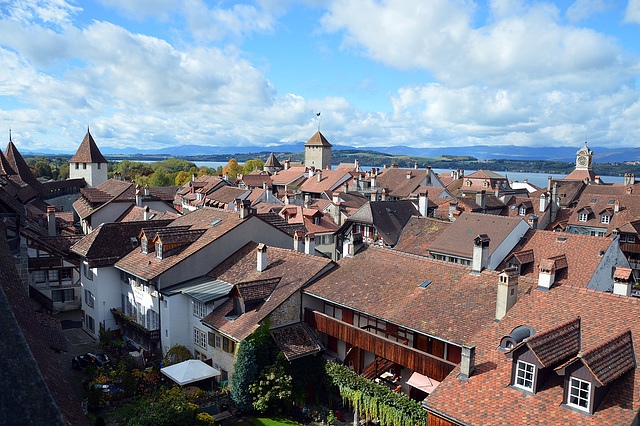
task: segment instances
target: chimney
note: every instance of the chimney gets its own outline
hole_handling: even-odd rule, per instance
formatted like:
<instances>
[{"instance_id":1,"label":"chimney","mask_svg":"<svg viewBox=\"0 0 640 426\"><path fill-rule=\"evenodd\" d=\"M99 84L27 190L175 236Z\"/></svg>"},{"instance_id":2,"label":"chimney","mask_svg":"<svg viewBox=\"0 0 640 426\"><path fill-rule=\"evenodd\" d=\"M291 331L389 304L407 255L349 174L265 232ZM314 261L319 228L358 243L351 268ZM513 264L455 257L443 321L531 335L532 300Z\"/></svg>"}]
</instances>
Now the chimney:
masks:
<instances>
[{"instance_id":1,"label":"chimney","mask_svg":"<svg viewBox=\"0 0 640 426\"><path fill-rule=\"evenodd\" d=\"M267 246L263 243L262 243L257 246L257 272L263 272L266 268L267 270Z\"/></svg>"},{"instance_id":2,"label":"chimney","mask_svg":"<svg viewBox=\"0 0 640 426\"><path fill-rule=\"evenodd\" d=\"M377 185L377 177L376 175L372 173L371 175L370 184L371 188L375 188Z\"/></svg>"},{"instance_id":3,"label":"chimney","mask_svg":"<svg viewBox=\"0 0 640 426\"><path fill-rule=\"evenodd\" d=\"M56 228L55 211L55 207L53 206L47 206L47 211L48 231L48 235L51 236L55 236L56 234Z\"/></svg>"},{"instance_id":4,"label":"chimney","mask_svg":"<svg viewBox=\"0 0 640 426\"><path fill-rule=\"evenodd\" d=\"M498 285L496 303L496 320L501 320L507 313L517 302L518 284L518 272L517 268L513 267L505 269L502 273L499 274L498 281Z\"/></svg>"},{"instance_id":5,"label":"chimney","mask_svg":"<svg viewBox=\"0 0 640 426\"><path fill-rule=\"evenodd\" d=\"M299 252L304 252L304 241L303 243L304 237L304 232L302 231L296 231L294 234L294 246L293 250Z\"/></svg>"},{"instance_id":6,"label":"chimney","mask_svg":"<svg viewBox=\"0 0 640 426\"><path fill-rule=\"evenodd\" d=\"M146 184L144 188L144 196L147 197L150 195L150 188L148 184Z\"/></svg>"},{"instance_id":7,"label":"chimney","mask_svg":"<svg viewBox=\"0 0 640 426\"><path fill-rule=\"evenodd\" d=\"M494 194L496 198L499 198L499 186L497 183L495 186Z\"/></svg>"},{"instance_id":8,"label":"chimney","mask_svg":"<svg viewBox=\"0 0 640 426\"><path fill-rule=\"evenodd\" d=\"M193 173L192 176L192 181L196 181L197 179L197 173Z\"/></svg>"},{"instance_id":9,"label":"chimney","mask_svg":"<svg viewBox=\"0 0 640 426\"><path fill-rule=\"evenodd\" d=\"M426 185L429 186L433 185L432 184L432 180L431 176L432 174L432 170L430 165L427 165L426 181Z\"/></svg>"},{"instance_id":10,"label":"chimney","mask_svg":"<svg viewBox=\"0 0 640 426\"><path fill-rule=\"evenodd\" d=\"M150 219L150 217L149 206L145 206L144 211L144 220L146 221Z\"/></svg>"},{"instance_id":11,"label":"chimney","mask_svg":"<svg viewBox=\"0 0 640 426\"><path fill-rule=\"evenodd\" d=\"M547 191L551 191L552 189L552 183L553 179L552 176L548 176L547 181Z\"/></svg>"},{"instance_id":12,"label":"chimney","mask_svg":"<svg viewBox=\"0 0 640 426\"><path fill-rule=\"evenodd\" d=\"M385 188L383 188L382 191L381 199L382 201L386 201L387 199L388 190Z\"/></svg>"},{"instance_id":13,"label":"chimney","mask_svg":"<svg viewBox=\"0 0 640 426\"><path fill-rule=\"evenodd\" d=\"M290 159L288 159L284 161L284 170L288 170L290 166Z\"/></svg>"},{"instance_id":14,"label":"chimney","mask_svg":"<svg viewBox=\"0 0 640 426\"><path fill-rule=\"evenodd\" d=\"M554 261L550 259L545 259L540 262L538 267L539 271L538 284L537 288L544 291L548 291L554 283L555 279L555 274L556 270Z\"/></svg>"},{"instance_id":15,"label":"chimney","mask_svg":"<svg viewBox=\"0 0 640 426\"><path fill-rule=\"evenodd\" d=\"M626 188L626 193L630 195L633 193L633 188L634 187L630 186Z\"/></svg>"},{"instance_id":16,"label":"chimney","mask_svg":"<svg viewBox=\"0 0 640 426\"><path fill-rule=\"evenodd\" d=\"M135 200L136 198L136 206L142 206L142 200L141 189L139 185L136 185Z\"/></svg>"},{"instance_id":17,"label":"chimney","mask_svg":"<svg viewBox=\"0 0 640 426\"><path fill-rule=\"evenodd\" d=\"M602 182L600 178L600 176L596 175L594 180L596 184L600 185L601 183L602 185Z\"/></svg>"},{"instance_id":18,"label":"chimney","mask_svg":"<svg viewBox=\"0 0 640 426\"><path fill-rule=\"evenodd\" d=\"M237 200L236 198L236 204L239 208L240 214L240 219L244 219L250 216L251 212L250 201L246 200L242 200L238 198Z\"/></svg>"},{"instance_id":19,"label":"chimney","mask_svg":"<svg viewBox=\"0 0 640 426\"><path fill-rule=\"evenodd\" d=\"M414 169L418 169L418 164L416 161L414 164Z\"/></svg>"},{"instance_id":20,"label":"chimney","mask_svg":"<svg viewBox=\"0 0 640 426\"><path fill-rule=\"evenodd\" d=\"M223 178L225 181L228 181L229 179L228 173L224 173Z\"/></svg>"},{"instance_id":21,"label":"chimney","mask_svg":"<svg viewBox=\"0 0 640 426\"><path fill-rule=\"evenodd\" d=\"M546 210L549 204L549 192L545 192L541 195L540 199L539 210L540 213L544 213Z\"/></svg>"},{"instance_id":22,"label":"chimney","mask_svg":"<svg viewBox=\"0 0 640 426\"><path fill-rule=\"evenodd\" d=\"M557 182L554 182L553 185L552 192L552 196L550 201L551 205L551 215L550 220L551 222L555 222L559 206L558 191L558 186Z\"/></svg>"},{"instance_id":23,"label":"chimney","mask_svg":"<svg viewBox=\"0 0 640 426\"><path fill-rule=\"evenodd\" d=\"M615 267L614 277L614 281L613 294L617 295L626 296L631 296L631 287L632 269L628 268Z\"/></svg>"},{"instance_id":24,"label":"chimney","mask_svg":"<svg viewBox=\"0 0 640 426\"><path fill-rule=\"evenodd\" d=\"M266 190L268 189L268 185L267 181L264 181L263 184L263 189Z\"/></svg>"},{"instance_id":25,"label":"chimney","mask_svg":"<svg viewBox=\"0 0 640 426\"><path fill-rule=\"evenodd\" d=\"M338 204L340 203L340 199L339 194L337 191L332 194L332 202L337 205Z\"/></svg>"},{"instance_id":26,"label":"chimney","mask_svg":"<svg viewBox=\"0 0 640 426\"><path fill-rule=\"evenodd\" d=\"M476 193L476 204L478 204L481 208L484 213L485 209L485 202L486 192L487 191L483 190L478 193Z\"/></svg>"},{"instance_id":27,"label":"chimney","mask_svg":"<svg viewBox=\"0 0 640 426\"><path fill-rule=\"evenodd\" d=\"M360 171L360 168L358 159L355 159L354 163L354 167L355 171Z\"/></svg>"},{"instance_id":28,"label":"chimney","mask_svg":"<svg viewBox=\"0 0 640 426\"><path fill-rule=\"evenodd\" d=\"M315 255L315 235L312 233L308 233L305 237L305 251L304 251L306 254Z\"/></svg>"},{"instance_id":29,"label":"chimney","mask_svg":"<svg viewBox=\"0 0 640 426\"><path fill-rule=\"evenodd\" d=\"M475 346L470 346L466 344L462 346L461 354L460 371L458 378L467 382L469 378L472 375L475 368Z\"/></svg>"},{"instance_id":30,"label":"chimney","mask_svg":"<svg viewBox=\"0 0 640 426\"><path fill-rule=\"evenodd\" d=\"M482 270L488 266L489 252L489 248L490 238L485 234L479 234L474 240L473 254L472 267L472 274L480 274Z\"/></svg>"},{"instance_id":31,"label":"chimney","mask_svg":"<svg viewBox=\"0 0 640 426\"><path fill-rule=\"evenodd\" d=\"M454 200L449 202L449 220L452 221L454 220L454 212L457 210L458 204L457 200Z\"/></svg>"},{"instance_id":32,"label":"chimney","mask_svg":"<svg viewBox=\"0 0 640 426\"><path fill-rule=\"evenodd\" d=\"M538 225L539 217L536 215L531 215L528 219L528 223L531 228L535 230L536 229L538 229Z\"/></svg>"},{"instance_id":33,"label":"chimney","mask_svg":"<svg viewBox=\"0 0 640 426\"><path fill-rule=\"evenodd\" d=\"M377 201L377 197L378 191L374 189L374 190L371 191L370 196L370 200L373 201Z\"/></svg>"},{"instance_id":34,"label":"chimney","mask_svg":"<svg viewBox=\"0 0 640 426\"><path fill-rule=\"evenodd\" d=\"M423 217L427 217L428 209L428 195L427 191L421 191L419 194L418 204L420 213Z\"/></svg>"},{"instance_id":35,"label":"chimney","mask_svg":"<svg viewBox=\"0 0 640 426\"><path fill-rule=\"evenodd\" d=\"M410 180L412 176L411 177L411 172L409 171L407 171L406 175L406 179L409 180Z\"/></svg>"},{"instance_id":36,"label":"chimney","mask_svg":"<svg viewBox=\"0 0 640 426\"><path fill-rule=\"evenodd\" d=\"M619 213L620 209L620 204L619 200L615 200L614 205L614 213Z\"/></svg>"},{"instance_id":37,"label":"chimney","mask_svg":"<svg viewBox=\"0 0 640 426\"><path fill-rule=\"evenodd\" d=\"M317 182L320 183L322 179L322 170L318 170L317 177Z\"/></svg>"},{"instance_id":38,"label":"chimney","mask_svg":"<svg viewBox=\"0 0 640 426\"><path fill-rule=\"evenodd\" d=\"M315 168L314 166L310 166L308 170L309 178L313 177L315 173Z\"/></svg>"}]
</instances>

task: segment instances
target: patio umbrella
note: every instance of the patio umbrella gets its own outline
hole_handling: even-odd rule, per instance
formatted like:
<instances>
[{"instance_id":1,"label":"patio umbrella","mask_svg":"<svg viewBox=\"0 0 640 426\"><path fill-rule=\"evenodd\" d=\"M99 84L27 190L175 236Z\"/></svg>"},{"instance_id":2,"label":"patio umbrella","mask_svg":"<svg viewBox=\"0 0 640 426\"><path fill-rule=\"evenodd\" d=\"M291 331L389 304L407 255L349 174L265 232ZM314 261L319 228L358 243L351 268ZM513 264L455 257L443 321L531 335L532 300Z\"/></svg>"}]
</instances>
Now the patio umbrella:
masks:
<instances>
[{"instance_id":1,"label":"patio umbrella","mask_svg":"<svg viewBox=\"0 0 640 426\"><path fill-rule=\"evenodd\" d=\"M181 386L220 375L220 371L199 360L187 360L180 363L172 365L167 367L161 368L161 373L165 375Z\"/></svg>"}]
</instances>

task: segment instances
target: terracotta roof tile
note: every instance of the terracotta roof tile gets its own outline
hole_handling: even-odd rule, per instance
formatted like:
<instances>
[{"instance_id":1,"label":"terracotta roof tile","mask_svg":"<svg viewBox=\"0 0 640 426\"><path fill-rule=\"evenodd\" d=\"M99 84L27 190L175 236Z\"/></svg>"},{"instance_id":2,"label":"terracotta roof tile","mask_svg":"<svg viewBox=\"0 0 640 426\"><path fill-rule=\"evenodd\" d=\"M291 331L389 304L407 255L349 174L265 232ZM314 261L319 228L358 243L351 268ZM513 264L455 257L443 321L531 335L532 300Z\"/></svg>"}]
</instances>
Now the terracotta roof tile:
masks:
<instances>
[{"instance_id":1,"label":"terracotta roof tile","mask_svg":"<svg viewBox=\"0 0 640 426\"><path fill-rule=\"evenodd\" d=\"M580 319L579 317L572 320L536 334L526 339L516 347L524 345L528 346L533 352L540 362L543 367L550 367L577 354L580 348Z\"/></svg>"},{"instance_id":2,"label":"terracotta roof tile","mask_svg":"<svg viewBox=\"0 0 640 426\"><path fill-rule=\"evenodd\" d=\"M271 334L274 340L287 359L290 361L300 357L316 353L323 349L313 333L305 323L297 323L288 326L271 330Z\"/></svg>"},{"instance_id":3,"label":"terracotta roof tile","mask_svg":"<svg viewBox=\"0 0 640 426\"><path fill-rule=\"evenodd\" d=\"M619 377L635 368L635 358L631 330L626 331L599 345L593 347L578 355L587 366L602 385L607 385Z\"/></svg>"},{"instance_id":4,"label":"terracotta roof tile","mask_svg":"<svg viewBox=\"0 0 640 426\"><path fill-rule=\"evenodd\" d=\"M422 256L430 256L428 251L431 244L453 222L449 222L431 218L419 216L412 216L403 228L398 242L394 247L394 249Z\"/></svg>"},{"instance_id":5,"label":"terracotta roof tile","mask_svg":"<svg viewBox=\"0 0 640 426\"><path fill-rule=\"evenodd\" d=\"M68 161L71 163L107 163L107 161L98 148L94 140L89 131L88 130L77 151L73 157Z\"/></svg>"},{"instance_id":6,"label":"terracotta roof tile","mask_svg":"<svg viewBox=\"0 0 640 426\"><path fill-rule=\"evenodd\" d=\"M330 147L332 146L327 140L320 132L321 131L317 131L305 144L305 146L321 146Z\"/></svg>"}]
</instances>

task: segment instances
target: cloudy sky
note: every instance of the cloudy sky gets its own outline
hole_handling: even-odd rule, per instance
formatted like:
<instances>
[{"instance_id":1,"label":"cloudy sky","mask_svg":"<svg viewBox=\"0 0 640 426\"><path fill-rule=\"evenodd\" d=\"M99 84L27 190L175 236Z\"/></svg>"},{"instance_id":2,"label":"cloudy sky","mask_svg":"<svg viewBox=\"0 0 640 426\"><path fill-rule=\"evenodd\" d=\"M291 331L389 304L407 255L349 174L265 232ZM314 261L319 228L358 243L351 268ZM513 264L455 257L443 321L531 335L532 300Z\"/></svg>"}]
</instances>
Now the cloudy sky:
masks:
<instances>
[{"instance_id":1,"label":"cloudy sky","mask_svg":"<svg viewBox=\"0 0 640 426\"><path fill-rule=\"evenodd\" d=\"M251 3L193 0L0 0L0 128L4 128L6 142L11 127L14 142L24 150L55 149L74 151L89 126L99 146L157 148L187 144L262 147L308 140L318 128L316 112L321 111L319 128L332 143L362 147L403 145L417 147L483 145L580 146L587 137L590 146L631 147L640 146L640 0L587 0L547 2L504 0L477 2L462 0L261 0Z\"/></svg>"}]
</instances>

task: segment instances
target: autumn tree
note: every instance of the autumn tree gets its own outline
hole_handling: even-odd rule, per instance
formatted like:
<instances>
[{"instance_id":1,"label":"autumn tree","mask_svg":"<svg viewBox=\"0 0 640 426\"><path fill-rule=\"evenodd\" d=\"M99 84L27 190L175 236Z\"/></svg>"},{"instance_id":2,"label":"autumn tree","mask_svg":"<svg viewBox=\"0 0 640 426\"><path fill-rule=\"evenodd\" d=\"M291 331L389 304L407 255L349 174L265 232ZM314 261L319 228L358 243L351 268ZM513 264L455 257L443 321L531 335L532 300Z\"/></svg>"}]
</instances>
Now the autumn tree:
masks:
<instances>
[{"instance_id":1,"label":"autumn tree","mask_svg":"<svg viewBox=\"0 0 640 426\"><path fill-rule=\"evenodd\" d=\"M242 173L244 174L248 174L257 169L259 170L263 170L264 162L260 159L256 158L256 159L246 161L243 166L242 169Z\"/></svg>"}]
</instances>

